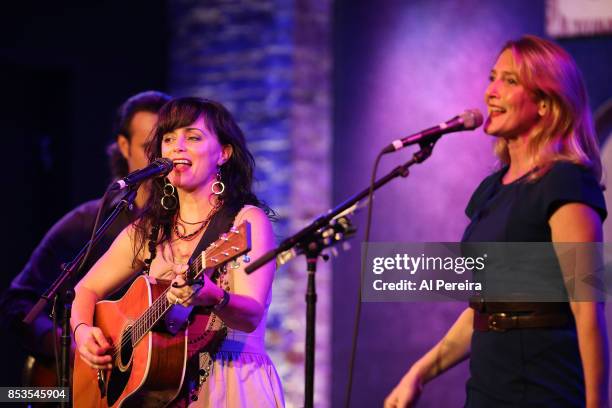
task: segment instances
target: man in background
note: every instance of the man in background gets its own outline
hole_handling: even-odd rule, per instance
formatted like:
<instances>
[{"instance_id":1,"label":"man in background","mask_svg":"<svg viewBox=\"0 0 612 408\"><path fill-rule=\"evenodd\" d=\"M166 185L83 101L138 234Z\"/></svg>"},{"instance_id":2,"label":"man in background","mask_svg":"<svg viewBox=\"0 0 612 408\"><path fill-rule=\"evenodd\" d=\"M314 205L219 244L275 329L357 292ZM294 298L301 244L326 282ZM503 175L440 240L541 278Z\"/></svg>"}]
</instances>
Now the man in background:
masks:
<instances>
[{"instance_id":1,"label":"man in background","mask_svg":"<svg viewBox=\"0 0 612 408\"><path fill-rule=\"evenodd\" d=\"M51 369L49 373L43 368L39 371L40 365L34 370L44 376L52 374L54 348L53 323L46 312L42 312L31 325L27 326L22 321L41 296L57 278L61 271L61 265L72 260L90 238L101 199L97 199L81 204L61 218L48 232L33 252L25 267L14 279L0 300L0 327L13 333L19 338L19 342L34 356L36 360ZM114 178L121 178L138 169L145 167L148 163L144 150L148 137L157 121L157 113L166 102L171 99L168 95L155 91L147 91L135 95L126 100L118 109L114 132L116 140L107 149ZM138 190L134 210L122 212L94 247L81 272L86 272L109 247L118 233L137 217L147 198L147 191L144 185ZM52 379L35 380L25 377L23 383L35 385L52 385L46 383ZM26 371L31 375L34 358L30 357L26 363ZM81 277L74 277L76 282Z\"/></svg>"}]
</instances>

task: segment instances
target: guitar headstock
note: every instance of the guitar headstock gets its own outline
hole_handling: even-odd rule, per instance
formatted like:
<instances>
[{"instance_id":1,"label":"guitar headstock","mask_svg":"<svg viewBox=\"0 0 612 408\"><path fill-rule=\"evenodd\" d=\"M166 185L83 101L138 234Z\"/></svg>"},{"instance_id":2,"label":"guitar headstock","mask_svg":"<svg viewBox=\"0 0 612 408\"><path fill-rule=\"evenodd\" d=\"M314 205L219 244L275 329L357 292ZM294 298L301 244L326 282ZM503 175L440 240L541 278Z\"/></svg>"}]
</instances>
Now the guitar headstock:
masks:
<instances>
[{"instance_id":1,"label":"guitar headstock","mask_svg":"<svg viewBox=\"0 0 612 408\"><path fill-rule=\"evenodd\" d=\"M215 268L251 250L251 227L249 221L245 221L237 227L230 229L230 231L222 235L219 239L214 242L200 254L202 269L211 268Z\"/></svg>"}]
</instances>

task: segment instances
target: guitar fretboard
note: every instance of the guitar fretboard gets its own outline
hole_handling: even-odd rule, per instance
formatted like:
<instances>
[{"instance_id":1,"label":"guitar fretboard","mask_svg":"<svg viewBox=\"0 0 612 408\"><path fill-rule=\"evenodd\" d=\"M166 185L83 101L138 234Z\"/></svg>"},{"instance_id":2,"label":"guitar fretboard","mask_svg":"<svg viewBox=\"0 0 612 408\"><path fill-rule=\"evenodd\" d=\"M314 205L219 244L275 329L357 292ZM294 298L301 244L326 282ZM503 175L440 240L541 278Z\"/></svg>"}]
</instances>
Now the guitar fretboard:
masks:
<instances>
[{"instance_id":1,"label":"guitar fretboard","mask_svg":"<svg viewBox=\"0 0 612 408\"><path fill-rule=\"evenodd\" d=\"M187 270L186 275L188 279L197 279L204 271L206 267L216 267L250 250L250 226L248 222L244 222L238 229L231 229L230 234L234 235L229 238L227 234L223 234L218 240L213 243L190 264ZM173 305L168 300L166 296L171 287L168 287L133 323L122 336L122 343L127 343L128 338L133 346L137 344L161 319ZM121 346L116 346L114 352L115 356L120 352ZM239 241L234 245L234 241Z\"/></svg>"},{"instance_id":2,"label":"guitar fretboard","mask_svg":"<svg viewBox=\"0 0 612 408\"><path fill-rule=\"evenodd\" d=\"M166 295L170 288L169 286L152 304L134 323L132 327L131 340L133 344L137 344L160 320L173 305L168 300ZM202 263L202 259L205 254L200 254L189 267L186 276L196 278L203 272Z\"/></svg>"}]
</instances>

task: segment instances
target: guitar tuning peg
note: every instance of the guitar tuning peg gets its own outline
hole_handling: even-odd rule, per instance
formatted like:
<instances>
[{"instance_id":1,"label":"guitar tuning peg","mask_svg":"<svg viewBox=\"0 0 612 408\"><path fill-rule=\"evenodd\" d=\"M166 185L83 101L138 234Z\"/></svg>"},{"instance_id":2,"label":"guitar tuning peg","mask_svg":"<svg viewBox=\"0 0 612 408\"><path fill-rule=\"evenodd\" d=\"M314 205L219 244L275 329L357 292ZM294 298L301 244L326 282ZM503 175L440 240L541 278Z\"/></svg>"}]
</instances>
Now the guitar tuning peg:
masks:
<instances>
[{"instance_id":1,"label":"guitar tuning peg","mask_svg":"<svg viewBox=\"0 0 612 408\"><path fill-rule=\"evenodd\" d=\"M243 261L244 263L248 263L252 260L251 259L246 253L243 257Z\"/></svg>"}]
</instances>

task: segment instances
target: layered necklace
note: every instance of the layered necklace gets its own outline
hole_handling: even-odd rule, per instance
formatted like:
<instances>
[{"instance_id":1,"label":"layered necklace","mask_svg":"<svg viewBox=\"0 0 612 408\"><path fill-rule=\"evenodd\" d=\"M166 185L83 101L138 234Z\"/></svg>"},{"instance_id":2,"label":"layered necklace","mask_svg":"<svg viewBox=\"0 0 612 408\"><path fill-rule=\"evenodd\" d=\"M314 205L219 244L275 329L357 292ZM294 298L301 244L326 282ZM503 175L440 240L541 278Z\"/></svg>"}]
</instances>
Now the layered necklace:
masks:
<instances>
[{"instance_id":1,"label":"layered necklace","mask_svg":"<svg viewBox=\"0 0 612 408\"><path fill-rule=\"evenodd\" d=\"M180 215L180 211L177 212L177 216L181 223L185 225L200 225L196 230L188 234L184 234L179 231L178 226L178 222L174 222L173 229L176 235L180 240L189 241L193 240L199 233L203 231L210 222L214 214L218 211L219 207L214 206L204 220L196 222L188 222L182 219Z\"/></svg>"}]
</instances>

